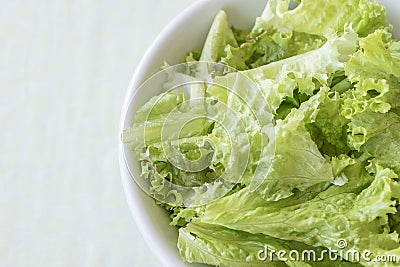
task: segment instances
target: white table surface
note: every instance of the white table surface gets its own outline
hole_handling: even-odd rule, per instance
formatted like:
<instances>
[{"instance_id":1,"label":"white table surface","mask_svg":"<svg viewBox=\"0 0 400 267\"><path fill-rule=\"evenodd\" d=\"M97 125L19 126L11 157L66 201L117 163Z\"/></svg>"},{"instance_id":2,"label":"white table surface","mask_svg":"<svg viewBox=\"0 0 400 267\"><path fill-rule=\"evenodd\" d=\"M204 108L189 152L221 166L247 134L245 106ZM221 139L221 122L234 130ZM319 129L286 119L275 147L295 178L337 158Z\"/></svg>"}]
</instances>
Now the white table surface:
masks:
<instances>
[{"instance_id":1,"label":"white table surface","mask_svg":"<svg viewBox=\"0 0 400 267\"><path fill-rule=\"evenodd\" d=\"M38 1L24 0L0 1L0 104L0 266L145 266L161 266L153 252L145 243L132 218L125 200L119 174L117 151L119 139L118 127L120 112L124 95L132 74L145 50L165 24L195 0L80 0Z\"/></svg>"}]
</instances>

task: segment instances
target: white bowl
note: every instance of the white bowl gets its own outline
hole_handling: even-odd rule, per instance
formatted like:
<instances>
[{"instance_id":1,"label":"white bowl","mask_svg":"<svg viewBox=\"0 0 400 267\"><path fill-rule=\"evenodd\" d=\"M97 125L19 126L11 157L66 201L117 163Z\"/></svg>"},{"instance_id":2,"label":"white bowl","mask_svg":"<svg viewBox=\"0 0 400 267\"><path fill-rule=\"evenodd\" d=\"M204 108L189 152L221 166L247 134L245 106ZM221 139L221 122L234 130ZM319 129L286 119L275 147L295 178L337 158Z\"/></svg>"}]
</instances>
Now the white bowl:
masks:
<instances>
[{"instance_id":1,"label":"white bowl","mask_svg":"<svg viewBox=\"0 0 400 267\"><path fill-rule=\"evenodd\" d=\"M160 70L165 60L171 65L180 63L182 59L190 50L201 49L214 17L219 10L223 9L227 12L230 23L238 28L250 28L253 24L256 17L260 16L267 1L253 0L200 0L184 11L166 26L147 51L136 69L127 91L121 115L120 132L131 124L133 114L127 110L136 91L145 80ZM176 246L178 233L176 228L169 226L170 220L167 213L161 208L145 193L138 187L132 178L125 161L123 143L119 144L119 160L123 186L130 209L139 229L153 252L165 266L182 267L196 265L183 263L180 257ZM382 0L378 1L387 7L388 19L391 24L396 25L394 33L395 37L400 38L400 9L393 0ZM155 95L154 91L147 91L147 93L141 94L139 102L144 105L145 100Z\"/></svg>"}]
</instances>

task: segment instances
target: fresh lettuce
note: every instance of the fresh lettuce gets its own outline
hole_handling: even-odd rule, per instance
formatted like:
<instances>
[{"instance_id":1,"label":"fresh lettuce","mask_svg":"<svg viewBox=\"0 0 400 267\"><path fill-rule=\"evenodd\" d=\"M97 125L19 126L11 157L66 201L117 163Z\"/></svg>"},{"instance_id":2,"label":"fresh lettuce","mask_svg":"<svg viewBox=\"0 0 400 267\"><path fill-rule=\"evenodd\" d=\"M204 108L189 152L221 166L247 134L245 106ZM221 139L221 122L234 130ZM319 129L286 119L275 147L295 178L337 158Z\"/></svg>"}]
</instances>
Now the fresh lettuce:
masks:
<instances>
[{"instance_id":1,"label":"fresh lettuce","mask_svg":"<svg viewBox=\"0 0 400 267\"><path fill-rule=\"evenodd\" d=\"M184 60L188 63L178 68L165 67L167 79L163 93L150 99L136 111L132 126L124 130L121 140L134 151L141 165L140 179L147 182L147 192L170 213L171 226L178 227L179 234L177 246L182 259L187 262L224 266L376 266L373 256L400 257L400 183L400 42L393 39L386 21L386 9L376 2L367 0L298 0L270 0L251 29L237 29L229 25L227 14L223 10L217 13L200 54L192 50ZM277 252L311 251L320 257L324 250L331 250L337 261L328 258L303 260L259 259L266 247ZM351 257L351 251L370 251L371 260ZM388 261L379 266L397 266L395 262ZM346 246L338 247L338 242L345 240Z\"/></svg>"},{"instance_id":2,"label":"fresh lettuce","mask_svg":"<svg viewBox=\"0 0 400 267\"><path fill-rule=\"evenodd\" d=\"M246 71L243 73L256 83L266 98L273 112L276 112L285 97L293 97L293 93L297 88L300 93L307 95L313 95L315 90L318 90L321 85L327 85L329 80L330 76L344 68L344 64L355 50L357 37L356 33L349 28L341 37L331 36L323 46L315 50L296 56L282 60L251 70Z\"/></svg>"},{"instance_id":3,"label":"fresh lettuce","mask_svg":"<svg viewBox=\"0 0 400 267\"><path fill-rule=\"evenodd\" d=\"M274 158L271 166L271 170L261 183L256 190L261 196L267 200L278 200L292 195L294 188L302 191L315 184L326 182L333 182L334 179L331 165L321 154L306 128L306 124L315 120L320 102L326 97L326 89L322 88L320 92L301 105L299 109L293 109L285 119L276 121L275 133L276 149Z\"/></svg>"},{"instance_id":4,"label":"fresh lettuce","mask_svg":"<svg viewBox=\"0 0 400 267\"><path fill-rule=\"evenodd\" d=\"M246 40L238 47L229 45L225 47L226 56L221 59L221 61L238 70L243 70L256 68L277 61L304 53L321 47L325 42L325 38L320 36L293 31L282 32L272 27L257 35L253 34L248 36Z\"/></svg>"},{"instance_id":5,"label":"fresh lettuce","mask_svg":"<svg viewBox=\"0 0 400 267\"><path fill-rule=\"evenodd\" d=\"M365 36L373 32L377 29L382 28L386 26L386 12L385 8L377 3L366 0L338 0L334 1L316 0L302 0L294 7L290 0L270 0L261 18L267 26L273 25L282 29L288 29L311 34L324 35L337 32L342 32L345 25L352 25L352 28L361 36Z\"/></svg>"},{"instance_id":6,"label":"fresh lettuce","mask_svg":"<svg viewBox=\"0 0 400 267\"><path fill-rule=\"evenodd\" d=\"M221 58L225 55L225 47L228 45L233 47L237 47L238 45L233 32L229 26L228 19L226 14L222 9L216 16L212 25L209 33L206 40L200 57L200 61L213 62L219 62Z\"/></svg>"},{"instance_id":7,"label":"fresh lettuce","mask_svg":"<svg viewBox=\"0 0 400 267\"><path fill-rule=\"evenodd\" d=\"M334 185L322 192L313 199L297 204L281 207L277 207L261 200L250 202L240 209L235 207L235 203L242 204L244 200L236 195L225 198L207 206L203 214L195 220L204 223L209 223L223 226L232 229L248 232L252 234L262 234L285 240L301 241L310 246L335 248L338 239L345 239L351 248L361 251L368 249L372 251L391 250L397 251L400 247L397 233L391 233L387 225L388 221L388 214L396 213L396 202L400 196L400 187L398 183L392 180L398 177L393 171L377 166L377 172L371 183L359 193L349 192L345 184L339 192ZM370 175L364 172L362 178L366 183L371 180ZM360 177L350 177L352 170L349 170L348 175L351 180L360 179ZM249 192L240 194L248 199ZM231 201L231 197L235 197L235 201ZM334 193L330 192L331 187ZM228 202L230 207L226 206Z\"/></svg>"},{"instance_id":8,"label":"fresh lettuce","mask_svg":"<svg viewBox=\"0 0 400 267\"><path fill-rule=\"evenodd\" d=\"M303 243L294 241L286 241L261 234L250 234L247 232L235 230L212 224L194 222L179 230L178 248L181 254L182 258L189 262L206 262L218 266L230 266L234 267L249 266L273 266L314 267L357 266L357 265L344 262L333 263L327 259L316 262L305 257L305 261L298 261L287 258L291 250L300 251L306 251L310 250L314 251L319 255L323 249L322 247L314 247L308 246ZM286 254L287 261L279 261L276 256L270 258L270 255L264 255L270 251L284 251Z\"/></svg>"}]
</instances>

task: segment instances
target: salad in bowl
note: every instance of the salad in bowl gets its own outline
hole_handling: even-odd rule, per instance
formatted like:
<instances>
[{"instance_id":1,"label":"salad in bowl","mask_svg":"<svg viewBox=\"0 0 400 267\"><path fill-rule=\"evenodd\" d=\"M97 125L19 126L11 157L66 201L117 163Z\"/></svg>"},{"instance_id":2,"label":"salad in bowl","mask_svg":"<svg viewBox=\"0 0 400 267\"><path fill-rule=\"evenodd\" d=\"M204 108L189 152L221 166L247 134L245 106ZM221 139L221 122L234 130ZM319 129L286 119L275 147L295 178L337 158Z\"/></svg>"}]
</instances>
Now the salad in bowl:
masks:
<instances>
[{"instance_id":1,"label":"salad in bowl","mask_svg":"<svg viewBox=\"0 0 400 267\"><path fill-rule=\"evenodd\" d=\"M367 0L307 0L295 1L269 0L250 28L231 26L229 13L222 9L217 12L202 47L189 50L179 64L164 63L158 72L134 88L134 93L129 97L123 113L122 142L123 164L139 188L168 214L170 230L177 232L176 248L183 262L223 266L397 266L400 259L400 207L400 42L392 37L393 26L388 23L386 6Z\"/></svg>"}]
</instances>

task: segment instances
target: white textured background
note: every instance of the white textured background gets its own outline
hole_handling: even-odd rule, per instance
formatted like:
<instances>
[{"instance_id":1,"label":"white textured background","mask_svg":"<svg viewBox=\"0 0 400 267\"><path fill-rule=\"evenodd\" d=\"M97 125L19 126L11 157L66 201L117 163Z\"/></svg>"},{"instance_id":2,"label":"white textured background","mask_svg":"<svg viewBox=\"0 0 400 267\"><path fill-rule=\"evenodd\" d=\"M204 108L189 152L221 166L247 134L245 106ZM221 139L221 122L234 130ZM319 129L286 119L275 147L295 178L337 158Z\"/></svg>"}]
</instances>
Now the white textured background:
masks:
<instances>
[{"instance_id":1,"label":"white textured background","mask_svg":"<svg viewBox=\"0 0 400 267\"><path fill-rule=\"evenodd\" d=\"M142 238L136 227L124 198L119 172L117 152L119 137L118 129L119 117L125 91L135 67L148 46L167 22L195 0L56 0L0 0L0 221L0 266L153 266L161 266Z\"/></svg>"}]
</instances>

